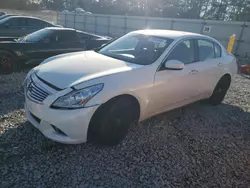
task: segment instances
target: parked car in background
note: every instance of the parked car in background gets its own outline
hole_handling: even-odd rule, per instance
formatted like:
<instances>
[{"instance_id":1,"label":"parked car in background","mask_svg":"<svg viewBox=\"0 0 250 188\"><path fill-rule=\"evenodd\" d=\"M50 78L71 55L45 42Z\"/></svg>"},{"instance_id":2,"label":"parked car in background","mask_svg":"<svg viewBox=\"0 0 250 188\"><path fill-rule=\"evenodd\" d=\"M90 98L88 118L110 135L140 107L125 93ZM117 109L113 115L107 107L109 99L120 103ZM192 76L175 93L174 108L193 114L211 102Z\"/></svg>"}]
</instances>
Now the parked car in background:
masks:
<instances>
[{"instance_id":1,"label":"parked car in background","mask_svg":"<svg viewBox=\"0 0 250 188\"><path fill-rule=\"evenodd\" d=\"M47 13L52 13L54 11L52 10L43 10L40 12Z\"/></svg>"},{"instance_id":2,"label":"parked car in background","mask_svg":"<svg viewBox=\"0 0 250 188\"><path fill-rule=\"evenodd\" d=\"M5 15L7 13L3 12L0 12L0 16Z\"/></svg>"},{"instance_id":3,"label":"parked car in background","mask_svg":"<svg viewBox=\"0 0 250 188\"><path fill-rule=\"evenodd\" d=\"M92 13L90 12L85 12L86 15L92 15Z\"/></svg>"},{"instance_id":4,"label":"parked car in background","mask_svg":"<svg viewBox=\"0 0 250 188\"><path fill-rule=\"evenodd\" d=\"M4 41L0 42L0 71L3 73L9 73L18 70L25 65L28 66L35 66L37 65L47 58L60 54L65 53L87 50L97 48L111 40L111 38L104 37L72 29L68 28L58 28L54 27L42 29L24 37L14 39L16 40Z\"/></svg>"},{"instance_id":5,"label":"parked car in background","mask_svg":"<svg viewBox=\"0 0 250 188\"><path fill-rule=\"evenodd\" d=\"M0 15L0 20L1 20L8 17L12 16L16 16L17 15L10 14L6 14L1 16Z\"/></svg>"},{"instance_id":6,"label":"parked car in background","mask_svg":"<svg viewBox=\"0 0 250 188\"><path fill-rule=\"evenodd\" d=\"M227 52L225 48L216 40L210 37L197 34L177 31L157 30L143 30L130 33L106 45L99 50L74 53L61 55L47 59L39 66L29 72L25 81L25 110L28 120L47 137L58 142L74 144L86 142L90 138L94 138L102 144L117 144L124 138L132 123L144 120L154 115L180 107L201 99L207 99L211 104L216 105L222 102L230 86L232 80L237 71L237 65L235 57Z\"/></svg>"},{"instance_id":7,"label":"parked car in background","mask_svg":"<svg viewBox=\"0 0 250 188\"><path fill-rule=\"evenodd\" d=\"M62 27L41 19L33 17L25 16L11 16L0 20L0 37L3 36L10 36L19 37L24 36L28 34L43 28L48 27Z\"/></svg>"},{"instance_id":8,"label":"parked car in background","mask_svg":"<svg viewBox=\"0 0 250 188\"><path fill-rule=\"evenodd\" d=\"M84 14L86 11L84 9L80 8L76 8L75 11L76 13L80 13Z\"/></svg>"},{"instance_id":9,"label":"parked car in background","mask_svg":"<svg viewBox=\"0 0 250 188\"><path fill-rule=\"evenodd\" d=\"M64 13L70 13L70 11L68 10L64 10L60 12Z\"/></svg>"}]
</instances>

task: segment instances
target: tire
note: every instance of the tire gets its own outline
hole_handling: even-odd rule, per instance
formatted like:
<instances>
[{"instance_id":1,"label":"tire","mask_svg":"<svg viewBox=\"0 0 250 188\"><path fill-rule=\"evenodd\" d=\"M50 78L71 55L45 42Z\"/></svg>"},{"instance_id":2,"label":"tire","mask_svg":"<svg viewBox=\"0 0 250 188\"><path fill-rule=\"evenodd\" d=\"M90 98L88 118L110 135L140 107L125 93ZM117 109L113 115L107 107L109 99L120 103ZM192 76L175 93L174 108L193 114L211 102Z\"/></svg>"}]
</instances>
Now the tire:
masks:
<instances>
[{"instance_id":1,"label":"tire","mask_svg":"<svg viewBox=\"0 0 250 188\"><path fill-rule=\"evenodd\" d=\"M132 124L139 119L139 113L137 103L127 97L118 97L120 98L115 98L110 101L99 108L91 120L89 133L91 138L98 142L99 144L111 146L119 144L126 136L129 129Z\"/></svg>"},{"instance_id":2,"label":"tire","mask_svg":"<svg viewBox=\"0 0 250 188\"><path fill-rule=\"evenodd\" d=\"M20 68L16 62L16 59L14 55L9 52L5 51L0 51L0 73L3 74L9 74L15 71L19 71L20 69Z\"/></svg>"},{"instance_id":3,"label":"tire","mask_svg":"<svg viewBox=\"0 0 250 188\"><path fill-rule=\"evenodd\" d=\"M230 76L225 76L223 77L222 77L220 81L217 84L214 90L212 95L208 100L209 103L213 105L217 105L221 104L225 97L230 86L231 80Z\"/></svg>"}]
</instances>

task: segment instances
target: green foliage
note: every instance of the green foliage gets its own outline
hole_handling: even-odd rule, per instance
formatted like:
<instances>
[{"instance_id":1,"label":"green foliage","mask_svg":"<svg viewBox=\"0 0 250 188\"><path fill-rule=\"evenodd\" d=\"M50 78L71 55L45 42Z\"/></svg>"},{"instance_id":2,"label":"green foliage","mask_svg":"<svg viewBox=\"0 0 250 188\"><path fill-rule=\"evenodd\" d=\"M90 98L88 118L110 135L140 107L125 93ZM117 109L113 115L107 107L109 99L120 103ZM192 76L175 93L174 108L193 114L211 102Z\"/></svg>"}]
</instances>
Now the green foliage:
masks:
<instances>
[{"instance_id":1,"label":"green foliage","mask_svg":"<svg viewBox=\"0 0 250 188\"><path fill-rule=\"evenodd\" d=\"M201 19L231 20L242 21L250 21L250 0L1 0L0 8L4 8L27 9L31 10L44 8L59 11L66 9L71 11L78 7L80 7L87 11L90 11L94 13L105 14L131 15L136 16L145 16L168 17L180 18Z\"/></svg>"}]
</instances>

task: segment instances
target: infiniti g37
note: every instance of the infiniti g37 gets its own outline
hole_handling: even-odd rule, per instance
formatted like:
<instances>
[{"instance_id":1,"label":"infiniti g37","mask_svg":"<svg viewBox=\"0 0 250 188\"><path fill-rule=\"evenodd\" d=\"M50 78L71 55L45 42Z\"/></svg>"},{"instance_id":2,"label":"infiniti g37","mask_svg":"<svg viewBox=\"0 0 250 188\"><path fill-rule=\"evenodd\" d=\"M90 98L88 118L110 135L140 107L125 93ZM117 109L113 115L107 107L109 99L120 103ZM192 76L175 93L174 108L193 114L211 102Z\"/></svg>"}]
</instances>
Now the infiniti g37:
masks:
<instances>
[{"instance_id":1,"label":"infiniti g37","mask_svg":"<svg viewBox=\"0 0 250 188\"><path fill-rule=\"evenodd\" d=\"M95 51L89 51L72 53L55 56L46 60L40 65L29 72L25 81L25 109L28 120L48 138L63 143L77 144L85 142L89 139L94 139L103 144L113 145L119 143L126 135L132 123L139 122L157 114L183 106L198 100L205 99L213 105L221 104L237 71L237 66L235 57L227 52L223 46L216 40L210 37L197 34L177 31L159 30L141 30L129 33L119 38Z\"/></svg>"}]
</instances>

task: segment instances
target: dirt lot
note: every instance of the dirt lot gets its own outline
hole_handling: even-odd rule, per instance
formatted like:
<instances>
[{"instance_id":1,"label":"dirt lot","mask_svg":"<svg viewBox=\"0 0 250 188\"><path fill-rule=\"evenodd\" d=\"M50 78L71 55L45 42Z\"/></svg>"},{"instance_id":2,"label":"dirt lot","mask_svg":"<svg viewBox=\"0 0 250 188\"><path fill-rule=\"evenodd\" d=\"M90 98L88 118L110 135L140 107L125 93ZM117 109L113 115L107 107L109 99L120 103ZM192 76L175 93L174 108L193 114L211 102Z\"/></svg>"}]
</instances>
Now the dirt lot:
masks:
<instances>
[{"instance_id":1,"label":"dirt lot","mask_svg":"<svg viewBox=\"0 0 250 188\"><path fill-rule=\"evenodd\" d=\"M110 148L97 146L90 143L79 145L61 145L47 139L39 132L29 124L24 116L23 103L23 93L20 86L25 76L25 72L6 76L0 76L0 164L0 187L18 187L109 187L249 187L250 181L250 79L238 76L233 84L227 97L222 105L214 107L209 105L197 103L181 109L152 118L132 128L127 138L119 146Z\"/></svg>"}]
</instances>

